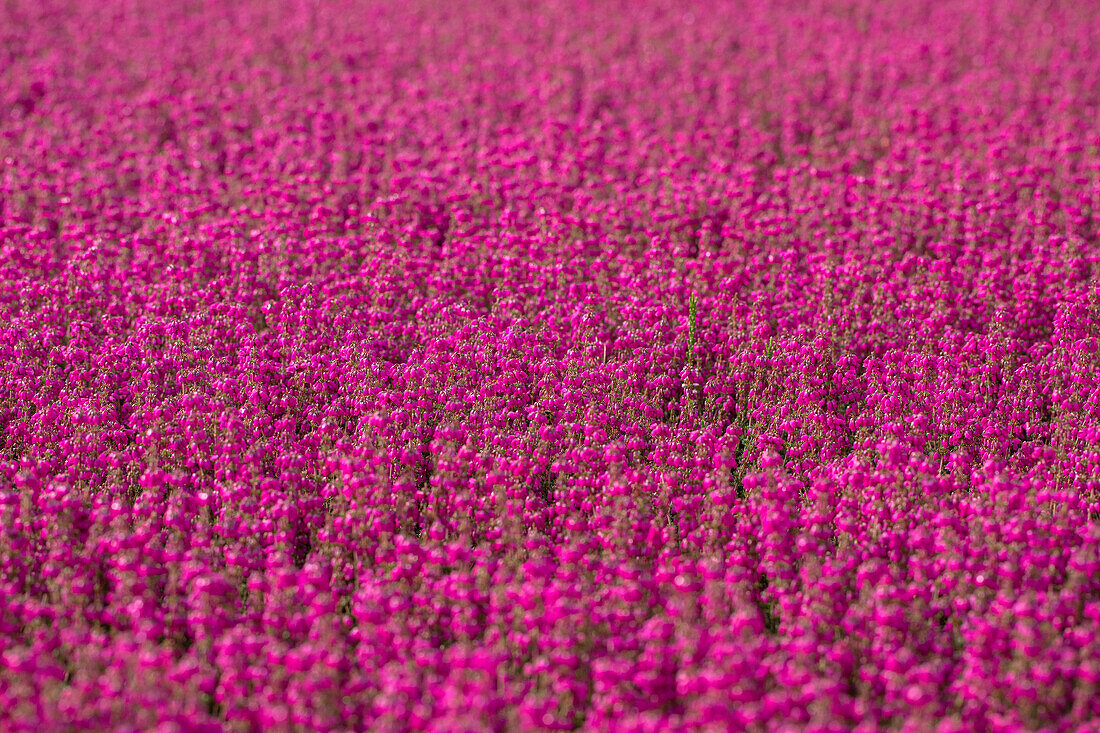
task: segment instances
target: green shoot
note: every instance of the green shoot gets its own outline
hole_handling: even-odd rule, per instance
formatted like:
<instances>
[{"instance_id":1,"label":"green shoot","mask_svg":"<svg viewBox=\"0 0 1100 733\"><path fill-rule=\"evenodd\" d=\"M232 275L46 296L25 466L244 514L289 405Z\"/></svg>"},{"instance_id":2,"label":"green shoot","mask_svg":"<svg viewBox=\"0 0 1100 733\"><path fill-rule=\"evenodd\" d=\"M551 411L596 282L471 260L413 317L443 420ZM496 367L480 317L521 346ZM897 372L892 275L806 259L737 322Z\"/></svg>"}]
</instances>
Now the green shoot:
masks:
<instances>
[{"instance_id":1,"label":"green shoot","mask_svg":"<svg viewBox=\"0 0 1100 733\"><path fill-rule=\"evenodd\" d=\"M694 292L689 299L689 318L688 345L689 359L691 363L695 362L694 348L695 344L696 321L697 315L697 300Z\"/></svg>"}]
</instances>

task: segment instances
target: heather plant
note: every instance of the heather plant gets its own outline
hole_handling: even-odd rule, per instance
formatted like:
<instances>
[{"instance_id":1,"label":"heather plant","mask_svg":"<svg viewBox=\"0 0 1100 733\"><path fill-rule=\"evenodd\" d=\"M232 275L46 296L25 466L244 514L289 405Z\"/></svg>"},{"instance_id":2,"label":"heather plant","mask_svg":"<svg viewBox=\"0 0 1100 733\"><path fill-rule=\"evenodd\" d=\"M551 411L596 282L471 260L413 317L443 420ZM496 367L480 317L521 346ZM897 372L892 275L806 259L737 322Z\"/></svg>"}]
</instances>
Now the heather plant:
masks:
<instances>
[{"instance_id":1,"label":"heather plant","mask_svg":"<svg viewBox=\"0 0 1100 733\"><path fill-rule=\"evenodd\" d=\"M481 730L1100 730L1100 460L1098 232L1100 197L1100 70L1097 8L1073 2L702 2L353 0L215 3L19 0L0 7L0 730L218 731Z\"/></svg>"}]
</instances>

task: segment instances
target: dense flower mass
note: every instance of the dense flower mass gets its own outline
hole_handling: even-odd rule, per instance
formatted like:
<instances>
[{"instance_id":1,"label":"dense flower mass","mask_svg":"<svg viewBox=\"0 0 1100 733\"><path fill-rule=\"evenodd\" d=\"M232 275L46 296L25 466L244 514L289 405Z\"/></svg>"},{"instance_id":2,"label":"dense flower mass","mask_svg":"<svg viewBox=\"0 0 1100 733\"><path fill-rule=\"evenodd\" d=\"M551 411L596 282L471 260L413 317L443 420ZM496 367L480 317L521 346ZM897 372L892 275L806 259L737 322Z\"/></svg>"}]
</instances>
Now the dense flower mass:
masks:
<instances>
[{"instance_id":1,"label":"dense flower mass","mask_svg":"<svg viewBox=\"0 0 1100 733\"><path fill-rule=\"evenodd\" d=\"M668 0L236 0L9 0L0 18L0 730L245 731L1100 730L1100 5L1072 0L843 0L723 2Z\"/></svg>"}]
</instances>

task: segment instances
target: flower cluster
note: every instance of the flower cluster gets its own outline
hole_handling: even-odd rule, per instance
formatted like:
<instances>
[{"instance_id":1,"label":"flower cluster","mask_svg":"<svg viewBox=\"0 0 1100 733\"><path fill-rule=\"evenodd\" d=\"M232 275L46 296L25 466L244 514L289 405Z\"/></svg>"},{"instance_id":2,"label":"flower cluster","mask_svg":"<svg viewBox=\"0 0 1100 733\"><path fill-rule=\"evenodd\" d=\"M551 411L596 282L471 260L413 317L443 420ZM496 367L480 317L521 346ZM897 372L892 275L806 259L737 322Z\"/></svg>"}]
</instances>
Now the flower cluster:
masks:
<instances>
[{"instance_id":1,"label":"flower cluster","mask_svg":"<svg viewBox=\"0 0 1100 733\"><path fill-rule=\"evenodd\" d=\"M242 731L1100 730L1100 178L1100 6L1068 0L678 2L674 0L485 0L245 0L207 3L142 0L15 0L0 5L0 726L3 730Z\"/></svg>"}]
</instances>

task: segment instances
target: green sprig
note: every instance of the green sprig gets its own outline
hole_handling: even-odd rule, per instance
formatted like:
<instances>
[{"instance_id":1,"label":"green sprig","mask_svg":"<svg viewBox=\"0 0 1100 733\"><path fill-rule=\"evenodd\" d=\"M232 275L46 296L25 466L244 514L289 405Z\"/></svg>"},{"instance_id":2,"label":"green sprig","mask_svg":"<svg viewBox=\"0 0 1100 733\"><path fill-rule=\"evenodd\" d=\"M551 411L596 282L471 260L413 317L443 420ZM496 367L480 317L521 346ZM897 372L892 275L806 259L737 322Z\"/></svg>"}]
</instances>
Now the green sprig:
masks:
<instances>
[{"instance_id":1,"label":"green sprig","mask_svg":"<svg viewBox=\"0 0 1100 733\"><path fill-rule=\"evenodd\" d=\"M695 359L694 350L695 340L697 309L697 300L694 293L690 296L689 303L689 317L688 348L690 361L694 363Z\"/></svg>"}]
</instances>

